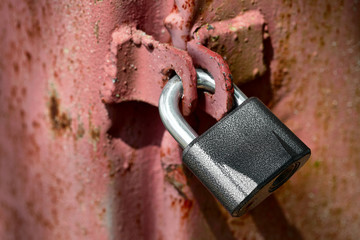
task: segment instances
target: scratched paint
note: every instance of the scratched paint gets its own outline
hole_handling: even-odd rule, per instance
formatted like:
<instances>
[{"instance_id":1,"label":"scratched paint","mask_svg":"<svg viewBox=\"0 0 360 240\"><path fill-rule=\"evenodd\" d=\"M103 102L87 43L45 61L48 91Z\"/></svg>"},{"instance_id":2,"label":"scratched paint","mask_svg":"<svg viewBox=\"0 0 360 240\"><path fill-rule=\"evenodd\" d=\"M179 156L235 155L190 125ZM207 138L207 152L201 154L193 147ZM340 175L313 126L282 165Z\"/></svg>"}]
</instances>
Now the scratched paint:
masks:
<instances>
[{"instance_id":1,"label":"scratched paint","mask_svg":"<svg viewBox=\"0 0 360 240\"><path fill-rule=\"evenodd\" d=\"M173 7L174 1L53 1L8 0L0 2L1 29L0 48L0 190L0 239L315 239L359 239L360 192L357 187L360 174L359 143L360 87L360 30L358 26L360 6L358 1L304 1L228 0L198 1L196 14L193 19L193 27L231 19L250 10L260 10L267 25L264 47L264 63L269 66L268 71L239 86L250 96L258 96L268 104L274 111L313 151L312 159L292 179L255 209L241 218L231 218L201 184L181 164L181 152L172 138L164 129L158 117L156 107L146 102L128 101L107 105L102 102L101 90L104 85L112 82L104 68L111 43L113 30L125 23L131 23L160 43L171 43L170 35L163 24ZM215 120L208 115L199 111L188 120L201 132ZM249 44L255 39L247 38ZM260 65L255 62L251 67Z\"/></svg>"}]
</instances>

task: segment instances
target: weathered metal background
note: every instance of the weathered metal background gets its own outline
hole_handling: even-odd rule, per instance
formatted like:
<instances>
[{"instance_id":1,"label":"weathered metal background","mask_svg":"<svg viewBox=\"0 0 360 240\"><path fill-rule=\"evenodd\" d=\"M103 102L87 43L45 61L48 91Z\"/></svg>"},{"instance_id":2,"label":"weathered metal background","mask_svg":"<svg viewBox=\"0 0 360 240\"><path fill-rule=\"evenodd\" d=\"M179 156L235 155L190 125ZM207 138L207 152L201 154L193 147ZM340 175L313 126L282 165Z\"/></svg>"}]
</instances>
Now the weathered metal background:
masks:
<instances>
[{"instance_id":1,"label":"weathered metal background","mask_svg":"<svg viewBox=\"0 0 360 240\"><path fill-rule=\"evenodd\" d=\"M360 23L360 4L359 0L319 1L264 0L188 1L190 12L176 12L173 1L159 0L91 0L87 1L3 0L0 4L0 224L0 239L359 239L360 235ZM276 193L247 215L240 218L231 218L194 177L182 167L179 148L161 124L156 107L156 97L169 72L156 72L149 77L144 68L153 63L130 51L116 60L117 80L108 75L113 30L126 25L137 28L161 43L171 43L170 35L164 25L164 18L169 29L174 13L187 20L190 25L176 25L172 32L174 45L186 49L185 43L196 31L208 40L202 43L227 58L234 75L234 80L249 96L257 96L267 103L279 117L311 147L313 154L309 163ZM264 40L260 45L254 27L241 32L241 24L237 20L253 10L260 12L267 25L263 30ZM201 132L215 121L208 115L200 112L192 120ZM240 32L231 45L222 20L232 21ZM158 91L148 91L137 84L141 81L157 86ZM115 87L112 98L105 99L107 92L114 83L124 85Z\"/></svg>"}]
</instances>

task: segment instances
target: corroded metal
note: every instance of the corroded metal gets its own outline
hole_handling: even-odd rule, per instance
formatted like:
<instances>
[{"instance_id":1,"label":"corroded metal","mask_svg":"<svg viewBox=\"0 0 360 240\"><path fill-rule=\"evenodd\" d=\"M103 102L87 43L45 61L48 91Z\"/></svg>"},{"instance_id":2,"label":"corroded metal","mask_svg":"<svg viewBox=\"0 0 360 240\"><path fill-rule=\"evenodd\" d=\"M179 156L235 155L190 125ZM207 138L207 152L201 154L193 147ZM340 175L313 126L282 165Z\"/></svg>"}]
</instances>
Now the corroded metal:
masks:
<instances>
[{"instance_id":1,"label":"corroded metal","mask_svg":"<svg viewBox=\"0 0 360 240\"><path fill-rule=\"evenodd\" d=\"M360 192L353 188L359 183L360 88L359 81L360 1L309 1L227 0L199 1L196 15L193 19L194 27L232 19L251 10L260 10L266 21L266 41L271 47L264 46L264 55L269 67L266 79L260 76L240 87L249 96L257 96L266 101L272 109L313 151L313 160L277 193L242 218L232 220L198 181L182 167L177 144L162 126L156 107L147 103L135 101L104 104L99 90L113 81L103 69L108 55L114 29L124 24L132 24L161 43L170 43L170 38L163 21L170 13L174 2L154 0L120 1L54 1L2 0L0 4L1 31L0 46L0 196L0 239L252 239L359 239L360 211ZM208 116L197 113L195 121L200 121L200 126L213 125L213 120Z\"/></svg>"},{"instance_id":2,"label":"corroded metal","mask_svg":"<svg viewBox=\"0 0 360 240\"><path fill-rule=\"evenodd\" d=\"M233 104L233 94L234 92L232 82L232 76L228 65L220 55L212 51L200 44L197 44L194 40L187 43L188 51L192 58L195 65L202 68L207 70L211 74L215 81L215 93L211 95L205 94L204 102L200 103L200 105L204 110L206 112L218 120L222 117L232 108Z\"/></svg>"},{"instance_id":3,"label":"corroded metal","mask_svg":"<svg viewBox=\"0 0 360 240\"><path fill-rule=\"evenodd\" d=\"M190 114L196 106L197 97L196 84L196 72L191 58L185 51L178 49L167 44L160 43L142 31L138 30L134 27L124 25L112 33L112 40L109 54L105 65L105 69L108 74L108 80L102 90L103 97L103 101L108 104L134 100L139 101L143 101L151 104L157 107L157 101L163 87L166 83L171 74L177 74L181 78L184 85L184 95L182 99L182 110L185 116Z\"/></svg>"},{"instance_id":4,"label":"corroded metal","mask_svg":"<svg viewBox=\"0 0 360 240\"><path fill-rule=\"evenodd\" d=\"M266 68L264 61L264 47L263 43L264 39L268 37L268 33L264 32L265 24L264 16L258 11L254 10L242 13L235 17L227 20L212 22L198 26L198 24L193 27L193 32L192 34L195 42L199 43L220 54L226 61L229 65L233 78L235 84L243 84L253 80L265 74Z\"/></svg>"},{"instance_id":5,"label":"corroded metal","mask_svg":"<svg viewBox=\"0 0 360 240\"><path fill-rule=\"evenodd\" d=\"M196 0L175 0L173 8L170 14L165 18L164 22L166 27L171 35L172 43L175 47L186 50L187 46L187 43L190 39L190 32L193 22L196 9Z\"/></svg>"}]
</instances>

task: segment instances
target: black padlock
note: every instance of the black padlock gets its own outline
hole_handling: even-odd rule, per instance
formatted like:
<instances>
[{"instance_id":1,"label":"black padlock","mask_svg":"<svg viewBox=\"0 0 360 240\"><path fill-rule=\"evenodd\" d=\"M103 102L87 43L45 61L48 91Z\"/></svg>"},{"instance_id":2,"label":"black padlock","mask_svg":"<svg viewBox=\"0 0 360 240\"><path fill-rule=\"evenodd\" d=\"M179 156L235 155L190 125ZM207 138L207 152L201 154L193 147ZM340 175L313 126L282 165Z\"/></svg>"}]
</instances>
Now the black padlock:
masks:
<instances>
[{"instance_id":1,"label":"black padlock","mask_svg":"<svg viewBox=\"0 0 360 240\"><path fill-rule=\"evenodd\" d=\"M165 85L159 101L159 110L162 121L167 129L183 148L183 162L206 187L222 204L233 216L240 216L257 205L290 178L310 157L310 149L290 130L257 98L248 98L234 85L234 97L237 107L231 111L222 119L200 136L189 126L180 113L178 105L183 89L179 76L175 76ZM215 91L215 83L211 76L203 70L197 69L197 87L211 92Z\"/></svg>"}]
</instances>

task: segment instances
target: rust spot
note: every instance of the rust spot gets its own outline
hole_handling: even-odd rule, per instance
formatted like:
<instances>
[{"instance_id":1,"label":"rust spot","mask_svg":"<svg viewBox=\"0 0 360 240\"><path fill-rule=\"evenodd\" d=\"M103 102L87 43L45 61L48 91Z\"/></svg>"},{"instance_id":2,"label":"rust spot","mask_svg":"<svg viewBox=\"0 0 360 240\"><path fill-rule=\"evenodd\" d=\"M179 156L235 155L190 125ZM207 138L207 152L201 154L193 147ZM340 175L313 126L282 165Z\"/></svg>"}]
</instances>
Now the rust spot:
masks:
<instances>
[{"instance_id":1,"label":"rust spot","mask_svg":"<svg viewBox=\"0 0 360 240\"><path fill-rule=\"evenodd\" d=\"M154 50L154 46L153 43L147 43L149 44L145 45L146 49L150 52L152 52Z\"/></svg>"},{"instance_id":2,"label":"rust spot","mask_svg":"<svg viewBox=\"0 0 360 240\"><path fill-rule=\"evenodd\" d=\"M181 38L183 40L186 42L190 41L190 37L187 35L182 35Z\"/></svg>"},{"instance_id":3,"label":"rust spot","mask_svg":"<svg viewBox=\"0 0 360 240\"><path fill-rule=\"evenodd\" d=\"M173 186L181 197L184 199L188 199L188 197L184 191L183 187L184 188L186 184L186 178L183 171L182 166L183 165L175 164L171 164L164 169L166 172L165 176L165 180Z\"/></svg>"},{"instance_id":4,"label":"rust spot","mask_svg":"<svg viewBox=\"0 0 360 240\"><path fill-rule=\"evenodd\" d=\"M330 4L327 4L325 10L324 14L323 15L324 19L328 19L331 15L332 11L332 8Z\"/></svg>"},{"instance_id":5,"label":"rust spot","mask_svg":"<svg viewBox=\"0 0 360 240\"><path fill-rule=\"evenodd\" d=\"M172 30L173 28L173 24L168 22L165 22L165 26L168 30Z\"/></svg>"},{"instance_id":6,"label":"rust spot","mask_svg":"<svg viewBox=\"0 0 360 240\"><path fill-rule=\"evenodd\" d=\"M104 208L102 208L100 212L99 214L98 212L98 216L101 221L103 221L105 216L106 216L106 209Z\"/></svg>"},{"instance_id":7,"label":"rust spot","mask_svg":"<svg viewBox=\"0 0 360 240\"><path fill-rule=\"evenodd\" d=\"M168 80L176 74L174 70L170 67L166 68L165 68L161 70L161 74L163 75L162 80L162 87L164 87Z\"/></svg>"},{"instance_id":8,"label":"rust spot","mask_svg":"<svg viewBox=\"0 0 360 240\"><path fill-rule=\"evenodd\" d=\"M59 224L58 216L58 212L56 208L53 208L51 211L52 216L54 220L55 225L56 224Z\"/></svg>"},{"instance_id":9,"label":"rust spot","mask_svg":"<svg viewBox=\"0 0 360 240\"><path fill-rule=\"evenodd\" d=\"M274 71L273 76L273 81L272 86L273 84L273 90L276 91L283 87L287 83L291 80L290 78L289 71L292 67L292 66L296 64L296 60L294 57L290 57L287 59L281 59L280 58L278 67L276 71ZM288 53L287 49L285 49L285 53L289 54Z\"/></svg>"},{"instance_id":10,"label":"rust spot","mask_svg":"<svg viewBox=\"0 0 360 240\"><path fill-rule=\"evenodd\" d=\"M188 199L184 199L181 206L182 218L183 219L185 219L189 217L189 214L191 210L193 205L193 201Z\"/></svg>"},{"instance_id":11,"label":"rust spot","mask_svg":"<svg viewBox=\"0 0 360 240\"><path fill-rule=\"evenodd\" d=\"M35 203L31 201L27 201L26 203L26 207L28 212L33 219L34 219L36 223L38 223L47 228L52 229L54 226L49 220L45 218L41 211L36 211Z\"/></svg>"},{"instance_id":12,"label":"rust spot","mask_svg":"<svg viewBox=\"0 0 360 240\"><path fill-rule=\"evenodd\" d=\"M17 93L17 88L14 86L13 86L10 91L11 97L16 97Z\"/></svg>"},{"instance_id":13,"label":"rust spot","mask_svg":"<svg viewBox=\"0 0 360 240\"><path fill-rule=\"evenodd\" d=\"M33 39L37 37L41 37L41 27L39 21L40 20L35 19L37 20L33 20L32 27L29 29L27 29L27 34L31 40L32 39Z\"/></svg>"},{"instance_id":14,"label":"rust spot","mask_svg":"<svg viewBox=\"0 0 360 240\"><path fill-rule=\"evenodd\" d=\"M38 129L40 126L39 122L38 122L34 120L33 122L32 120L32 125L34 129Z\"/></svg>"},{"instance_id":15,"label":"rust spot","mask_svg":"<svg viewBox=\"0 0 360 240\"><path fill-rule=\"evenodd\" d=\"M21 90L21 94L22 96L26 96L27 92L26 88L24 86Z\"/></svg>"},{"instance_id":16,"label":"rust spot","mask_svg":"<svg viewBox=\"0 0 360 240\"><path fill-rule=\"evenodd\" d=\"M40 22L38 18L39 17L38 13L38 9L39 5L36 0L26 0L27 8L28 12L29 11L31 17L32 18L28 20L31 22L31 26L28 30L27 28L27 33L30 39L32 39L36 37L41 37L41 26Z\"/></svg>"},{"instance_id":17,"label":"rust spot","mask_svg":"<svg viewBox=\"0 0 360 240\"><path fill-rule=\"evenodd\" d=\"M100 20L99 20L95 22L94 30L94 34L96 38L97 43L99 43L100 39L99 38L99 26Z\"/></svg>"},{"instance_id":18,"label":"rust spot","mask_svg":"<svg viewBox=\"0 0 360 240\"><path fill-rule=\"evenodd\" d=\"M31 14L36 16L37 14L37 7L36 9L37 5L36 0L27 0L24 2L26 2L28 9L29 10Z\"/></svg>"},{"instance_id":19,"label":"rust spot","mask_svg":"<svg viewBox=\"0 0 360 240\"><path fill-rule=\"evenodd\" d=\"M182 214L181 216L181 220L183 221L188 218L190 213L193 206L193 201L189 199L179 198L173 198L171 201L171 207L175 208L179 208Z\"/></svg>"},{"instance_id":20,"label":"rust spot","mask_svg":"<svg viewBox=\"0 0 360 240\"><path fill-rule=\"evenodd\" d=\"M92 128L90 131L90 135L93 140L95 141L99 141L100 136L100 132L99 128Z\"/></svg>"},{"instance_id":21,"label":"rust spot","mask_svg":"<svg viewBox=\"0 0 360 240\"><path fill-rule=\"evenodd\" d=\"M85 133L85 130L82 123L81 122L78 126L77 133L76 131L76 136L78 139L83 137Z\"/></svg>"},{"instance_id":22,"label":"rust spot","mask_svg":"<svg viewBox=\"0 0 360 240\"><path fill-rule=\"evenodd\" d=\"M25 111L22 109L20 109L20 115L23 120L25 119L26 115Z\"/></svg>"},{"instance_id":23,"label":"rust spot","mask_svg":"<svg viewBox=\"0 0 360 240\"><path fill-rule=\"evenodd\" d=\"M18 63L14 63L13 66L15 73L19 73L19 67Z\"/></svg>"},{"instance_id":24,"label":"rust spot","mask_svg":"<svg viewBox=\"0 0 360 240\"><path fill-rule=\"evenodd\" d=\"M14 104L10 102L8 105L8 109L10 112L15 110L15 108Z\"/></svg>"},{"instance_id":25,"label":"rust spot","mask_svg":"<svg viewBox=\"0 0 360 240\"><path fill-rule=\"evenodd\" d=\"M57 132L58 134L62 134L66 130L71 128L71 120L67 115L66 113L60 113L59 106L59 101L57 97L55 96L55 92L53 92L50 98L49 111L50 119L53 130Z\"/></svg>"},{"instance_id":26,"label":"rust spot","mask_svg":"<svg viewBox=\"0 0 360 240\"><path fill-rule=\"evenodd\" d=\"M32 55L29 53L31 52L25 51L25 55L28 62L31 62L32 58Z\"/></svg>"},{"instance_id":27,"label":"rust spot","mask_svg":"<svg viewBox=\"0 0 360 240\"><path fill-rule=\"evenodd\" d=\"M172 11L173 12L179 12L178 8L176 4L174 4Z\"/></svg>"},{"instance_id":28,"label":"rust spot","mask_svg":"<svg viewBox=\"0 0 360 240\"><path fill-rule=\"evenodd\" d=\"M160 157L162 158L166 156L166 155L162 149L160 151Z\"/></svg>"}]
</instances>

